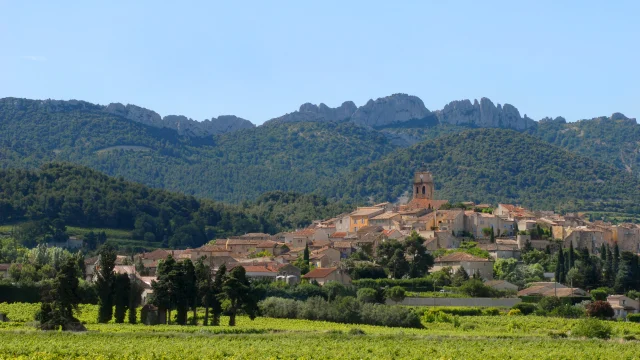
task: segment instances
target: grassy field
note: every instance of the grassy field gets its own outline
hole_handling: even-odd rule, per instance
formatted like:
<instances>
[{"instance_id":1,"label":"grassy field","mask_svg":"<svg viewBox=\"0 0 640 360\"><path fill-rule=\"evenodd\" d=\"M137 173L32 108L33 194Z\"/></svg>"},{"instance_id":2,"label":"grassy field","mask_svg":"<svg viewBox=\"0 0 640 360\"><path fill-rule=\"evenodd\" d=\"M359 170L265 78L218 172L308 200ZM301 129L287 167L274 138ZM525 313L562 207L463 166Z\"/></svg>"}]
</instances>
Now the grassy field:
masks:
<instances>
[{"instance_id":1,"label":"grassy field","mask_svg":"<svg viewBox=\"0 0 640 360\"><path fill-rule=\"evenodd\" d=\"M640 337L640 324L625 322L607 322L613 327L613 337L609 340L591 340L572 338L557 338L558 333L570 334L571 330L580 320L527 316L478 316L460 317L458 326L451 323L426 323L424 329L407 329L362 325L340 324L319 321L261 318L252 321L246 317L239 317L237 327L226 327L227 318L223 317L223 325L216 327L165 325L153 326L122 324L95 324L97 306L83 306L80 317L89 331L82 333L44 332L35 329L30 322L39 304L0 304L0 312L6 312L12 321L0 324L0 358L45 359L73 358L80 359L180 358L187 359L213 358L258 359L419 359L426 358L505 359L591 359L606 358L611 359L636 358L640 352L640 341L631 340Z\"/></svg>"}]
</instances>

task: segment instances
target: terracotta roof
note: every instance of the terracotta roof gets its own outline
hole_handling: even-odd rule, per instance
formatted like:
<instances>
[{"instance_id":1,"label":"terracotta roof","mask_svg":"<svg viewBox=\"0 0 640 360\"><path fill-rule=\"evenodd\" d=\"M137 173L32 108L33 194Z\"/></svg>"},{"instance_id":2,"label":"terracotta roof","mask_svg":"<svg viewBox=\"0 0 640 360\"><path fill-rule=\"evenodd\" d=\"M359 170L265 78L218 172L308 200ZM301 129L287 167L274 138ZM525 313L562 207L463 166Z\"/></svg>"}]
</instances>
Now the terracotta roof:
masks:
<instances>
[{"instance_id":1,"label":"terracotta roof","mask_svg":"<svg viewBox=\"0 0 640 360\"><path fill-rule=\"evenodd\" d=\"M316 230L314 229L304 229L292 233L293 236L311 236L315 234Z\"/></svg>"},{"instance_id":2,"label":"terracotta roof","mask_svg":"<svg viewBox=\"0 0 640 360\"><path fill-rule=\"evenodd\" d=\"M499 244L480 244L477 246L481 249L488 251L514 251L519 250L517 244L511 244L507 245Z\"/></svg>"},{"instance_id":3,"label":"terracotta roof","mask_svg":"<svg viewBox=\"0 0 640 360\"><path fill-rule=\"evenodd\" d=\"M333 247L336 248L351 248L352 246L351 242L344 241L340 241L338 242L334 242Z\"/></svg>"},{"instance_id":4,"label":"terracotta roof","mask_svg":"<svg viewBox=\"0 0 640 360\"><path fill-rule=\"evenodd\" d=\"M149 253L145 253L141 254L141 258L145 259L154 260L166 259L169 254L169 252L165 250L161 249L157 249Z\"/></svg>"},{"instance_id":5,"label":"terracotta roof","mask_svg":"<svg viewBox=\"0 0 640 360\"><path fill-rule=\"evenodd\" d=\"M152 282L153 281L157 281L157 277L153 276L142 276L138 277L145 285L150 286L151 286Z\"/></svg>"},{"instance_id":6,"label":"terracotta roof","mask_svg":"<svg viewBox=\"0 0 640 360\"><path fill-rule=\"evenodd\" d=\"M207 244L195 249L196 251L205 252L225 251L227 250L222 246L210 244Z\"/></svg>"},{"instance_id":7,"label":"terracotta roof","mask_svg":"<svg viewBox=\"0 0 640 360\"><path fill-rule=\"evenodd\" d=\"M470 254L462 252L455 252L435 259L435 263L442 262L454 262L467 261L486 262L490 260L474 256Z\"/></svg>"},{"instance_id":8,"label":"terracotta roof","mask_svg":"<svg viewBox=\"0 0 640 360\"><path fill-rule=\"evenodd\" d=\"M503 284L506 284L515 286L515 285L507 281L503 280L492 280L484 282L484 285L491 287Z\"/></svg>"},{"instance_id":9,"label":"terracotta roof","mask_svg":"<svg viewBox=\"0 0 640 360\"><path fill-rule=\"evenodd\" d=\"M398 231L394 229L389 229L387 230L383 230L382 233L386 236L388 236L394 232Z\"/></svg>"},{"instance_id":10,"label":"terracotta roof","mask_svg":"<svg viewBox=\"0 0 640 360\"><path fill-rule=\"evenodd\" d=\"M135 266L131 265L115 265L114 268L114 273L118 274L122 274L135 275L136 273Z\"/></svg>"},{"instance_id":11,"label":"terracotta roof","mask_svg":"<svg viewBox=\"0 0 640 360\"><path fill-rule=\"evenodd\" d=\"M400 215L399 213L395 212L385 212L385 213L378 215L372 218L372 220L385 220L390 219L399 215Z\"/></svg>"},{"instance_id":12,"label":"terracotta roof","mask_svg":"<svg viewBox=\"0 0 640 360\"><path fill-rule=\"evenodd\" d=\"M311 246L316 247L325 247L331 245L331 241L327 240L317 240L312 242Z\"/></svg>"},{"instance_id":13,"label":"terracotta roof","mask_svg":"<svg viewBox=\"0 0 640 360\"><path fill-rule=\"evenodd\" d=\"M226 246L233 245L256 245L264 241L254 240L234 239L230 239L226 240Z\"/></svg>"},{"instance_id":14,"label":"terracotta roof","mask_svg":"<svg viewBox=\"0 0 640 360\"><path fill-rule=\"evenodd\" d=\"M383 228L380 226L375 226L369 225L371 226L365 226L359 229L358 229L357 233L359 234L374 233L379 233L383 231Z\"/></svg>"},{"instance_id":15,"label":"terracotta roof","mask_svg":"<svg viewBox=\"0 0 640 360\"><path fill-rule=\"evenodd\" d=\"M92 265L96 263L97 262L99 258L98 256L93 256L95 257L86 258L84 261L86 266L87 265Z\"/></svg>"},{"instance_id":16,"label":"terracotta roof","mask_svg":"<svg viewBox=\"0 0 640 360\"><path fill-rule=\"evenodd\" d=\"M5 264L0 264L0 271L6 271L10 268L11 264L7 263L3 263Z\"/></svg>"},{"instance_id":17,"label":"terracotta roof","mask_svg":"<svg viewBox=\"0 0 640 360\"><path fill-rule=\"evenodd\" d=\"M412 199L406 206L407 209L415 209L419 208L428 209L438 209L443 205L449 202L447 201L449 200L439 200L419 199Z\"/></svg>"},{"instance_id":18,"label":"terracotta roof","mask_svg":"<svg viewBox=\"0 0 640 360\"><path fill-rule=\"evenodd\" d=\"M328 237L330 238L343 238L348 235L347 234L346 232L335 232Z\"/></svg>"},{"instance_id":19,"label":"terracotta roof","mask_svg":"<svg viewBox=\"0 0 640 360\"><path fill-rule=\"evenodd\" d=\"M332 268L317 268L310 271L310 272L303 276L303 278L308 278L306 279L313 278L324 278L331 274L333 272L337 270L338 269L334 267Z\"/></svg>"},{"instance_id":20,"label":"terracotta roof","mask_svg":"<svg viewBox=\"0 0 640 360\"><path fill-rule=\"evenodd\" d=\"M376 207L362 207L351 213L350 216L370 216L382 211L383 211L383 209Z\"/></svg>"},{"instance_id":21,"label":"terracotta roof","mask_svg":"<svg viewBox=\"0 0 640 360\"><path fill-rule=\"evenodd\" d=\"M246 272L256 272L271 273L278 272L274 269L270 268L266 266L254 265L243 265L243 268L244 266Z\"/></svg>"},{"instance_id":22,"label":"terracotta roof","mask_svg":"<svg viewBox=\"0 0 640 360\"><path fill-rule=\"evenodd\" d=\"M278 245L277 244L276 242L272 241L268 240L270 241L265 241L260 243L255 246L258 248L273 248Z\"/></svg>"}]
</instances>

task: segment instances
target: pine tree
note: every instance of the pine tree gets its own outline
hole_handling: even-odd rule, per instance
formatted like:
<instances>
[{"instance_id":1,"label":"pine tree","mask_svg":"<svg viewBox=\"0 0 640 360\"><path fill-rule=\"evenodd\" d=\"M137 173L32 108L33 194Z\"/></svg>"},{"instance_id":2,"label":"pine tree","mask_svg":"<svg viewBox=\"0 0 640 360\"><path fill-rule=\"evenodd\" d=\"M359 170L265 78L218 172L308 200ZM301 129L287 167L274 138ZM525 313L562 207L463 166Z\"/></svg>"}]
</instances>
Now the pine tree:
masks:
<instances>
[{"instance_id":1,"label":"pine tree","mask_svg":"<svg viewBox=\"0 0 640 360\"><path fill-rule=\"evenodd\" d=\"M229 326L235 326L236 322L236 315L239 310L244 310L245 313L248 314L251 320L255 319L257 312L257 302L243 266L237 266L226 275L222 287L222 293L225 299L229 300L230 304L228 309L229 313Z\"/></svg>"},{"instance_id":2,"label":"pine tree","mask_svg":"<svg viewBox=\"0 0 640 360\"><path fill-rule=\"evenodd\" d=\"M303 255L303 259L307 265L308 266L310 259L310 255L309 251L308 242L305 246L304 252Z\"/></svg>"},{"instance_id":3,"label":"pine tree","mask_svg":"<svg viewBox=\"0 0 640 360\"><path fill-rule=\"evenodd\" d=\"M469 276L464 267L460 266L456 271L453 276L452 279L452 285L455 286L461 286L465 281L469 280Z\"/></svg>"},{"instance_id":4,"label":"pine tree","mask_svg":"<svg viewBox=\"0 0 640 360\"><path fill-rule=\"evenodd\" d=\"M564 262L565 262L562 249L561 247L558 253L557 260L557 262L555 272L555 278L556 282L560 283L564 283L565 277L565 273Z\"/></svg>"},{"instance_id":5,"label":"pine tree","mask_svg":"<svg viewBox=\"0 0 640 360\"><path fill-rule=\"evenodd\" d=\"M223 282L226 275L226 265L222 264L218 269L215 275L215 278L213 286L213 292L211 305L212 311L213 316L212 325L216 326L220 326L220 317L222 313L221 298Z\"/></svg>"},{"instance_id":6,"label":"pine tree","mask_svg":"<svg viewBox=\"0 0 640 360\"><path fill-rule=\"evenodd\" d=\"M494 229L495 228L491 227L490 240L491 243L495 243L495 236Z\"/></svg>"}]
</instances>

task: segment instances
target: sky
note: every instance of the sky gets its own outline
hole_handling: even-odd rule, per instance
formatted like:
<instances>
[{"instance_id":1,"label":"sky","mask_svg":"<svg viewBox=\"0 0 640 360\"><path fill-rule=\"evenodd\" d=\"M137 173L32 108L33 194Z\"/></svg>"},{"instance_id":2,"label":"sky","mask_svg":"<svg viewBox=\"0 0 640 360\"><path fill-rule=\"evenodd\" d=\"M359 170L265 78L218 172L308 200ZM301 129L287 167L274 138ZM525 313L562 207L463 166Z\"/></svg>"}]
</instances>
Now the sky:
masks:
<instances>
[{"instance_id":1,"label":"sky","mask_svg":"<svg viewBox=\"0 0 640 360\"><path fill-rule=\"evenodd\" d=\"M115 102L136 104L164 115L183 115L198 120L231 114L259 123L295 110L306 101L335 107L350 99L359 106L371 99L404 92L421 98L429 110L439 110L452 100L489 98L495 103L510 103L533 119L562 116L571 121L619 112L640 119L640 29L637 19L640 9L640 1L342 1L77 1L0 1L0 96L39 99L83 100L104 105Z\"/></svg>"}]
</instances>

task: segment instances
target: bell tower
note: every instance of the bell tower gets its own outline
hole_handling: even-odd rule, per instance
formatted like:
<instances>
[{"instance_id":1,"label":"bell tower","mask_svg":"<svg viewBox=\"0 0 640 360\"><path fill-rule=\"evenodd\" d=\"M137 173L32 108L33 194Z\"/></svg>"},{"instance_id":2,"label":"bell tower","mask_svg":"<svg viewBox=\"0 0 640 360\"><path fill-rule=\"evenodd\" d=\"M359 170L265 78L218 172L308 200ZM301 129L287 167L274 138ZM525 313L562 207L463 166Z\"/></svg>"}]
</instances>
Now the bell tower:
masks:
<instances>
[{"instance_id":1,"label":"bell tower","mask_svg":"<svg viewBox=\"0 0 640 360\"><path fill-rule=\"evenodd\" d=\"M415 173L413 183L413 199L425 199L432 200L434 192L434 185L432 175L429 171L424 170L420 170Z\"/></svg>"}]
</instances>

